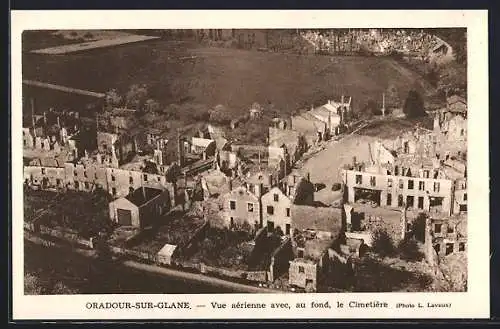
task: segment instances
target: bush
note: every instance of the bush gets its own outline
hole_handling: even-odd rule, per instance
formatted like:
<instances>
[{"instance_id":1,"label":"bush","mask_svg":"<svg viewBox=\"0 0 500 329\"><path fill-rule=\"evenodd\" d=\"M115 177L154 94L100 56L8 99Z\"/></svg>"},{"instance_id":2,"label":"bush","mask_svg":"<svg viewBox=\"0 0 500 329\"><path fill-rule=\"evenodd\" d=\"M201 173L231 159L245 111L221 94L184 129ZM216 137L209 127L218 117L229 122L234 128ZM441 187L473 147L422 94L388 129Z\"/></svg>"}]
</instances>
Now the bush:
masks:
<instances>
[{"instance_id":1,"label":"bush","mask_svg":"<svg viewBox=\"0 0 500 329\"><path fill-rule=\"evenodd\" d=\"M380 115L382 114L381 110L378 105L374 100L371 99L365 104L363 112L367 114Z\"/></svg>"},{"instance_id":2,"label":"bush","mask_svg":"<svg viewBox=\"0 0 500 329\"><path fill-rule=\"evenodd\" d=\"M393 255L395 250L394 245L392 239L386 231L381 229L377 229L373 234L372 248L374 252L375 252L382 256L388 256Z\"/></svg>"},{"instance_id":3,"label":"bush","mask_svg":"<svg viewBox=\"0 0 500 329\"><path fill-rule=\"evenodd\" d=\"M408 118L413 118L420 117L425 115L424 102L420 94L415 90L410 90L407 97L403 108L403 112L405 113Z\"/></svg>"},{"instance_id":4,"label":"bush","mask_svg":"<svg viewBox=\"0 0 500 329\"><path fill-rule=\"evenodd\" d=\"M419 250L418 244L416 240L414 239L404 239L399 242L398 247L398 252L401 259L409 261L418 261L422 259L423 255Z\"/></svg>"}]
</instances>

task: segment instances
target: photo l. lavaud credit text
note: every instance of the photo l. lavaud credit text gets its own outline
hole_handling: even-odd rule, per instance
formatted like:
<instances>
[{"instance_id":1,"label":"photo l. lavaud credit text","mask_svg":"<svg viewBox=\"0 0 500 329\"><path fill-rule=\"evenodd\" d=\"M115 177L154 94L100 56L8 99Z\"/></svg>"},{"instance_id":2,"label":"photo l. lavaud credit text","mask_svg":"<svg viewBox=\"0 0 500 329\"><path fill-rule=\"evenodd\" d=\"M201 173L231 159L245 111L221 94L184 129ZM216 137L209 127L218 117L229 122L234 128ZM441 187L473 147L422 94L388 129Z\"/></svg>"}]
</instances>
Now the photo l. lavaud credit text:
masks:
<instances>
[{"instance_id":1,"label":"photo l. lavaud credit text","mask_svg":"<svg viewBox=\"0 0 500 329\"><path fill-rule=\"evenodd\" d=\"M75 26L58 14L13 12L12 72L13 164L13 236L14 272L14 311L23 318L78 319L307 318L488 317L488 232L473 228L488 224L487 119L486 24L479 23L482 12L392 12L377 18L368 12L322 11L313 17L306 12L265 12L257 19L256 13L230 12L211 14L203 27L195 18L207 12L175 13L163 11L139 17L145 23L140 30L123 28L123 12L112 12L107 20L99 20L100 15L75 11L64 14L78 21L87 16L89 27ZM273 17L286 25L273 27Z\"/></svg>"}]
</instances>

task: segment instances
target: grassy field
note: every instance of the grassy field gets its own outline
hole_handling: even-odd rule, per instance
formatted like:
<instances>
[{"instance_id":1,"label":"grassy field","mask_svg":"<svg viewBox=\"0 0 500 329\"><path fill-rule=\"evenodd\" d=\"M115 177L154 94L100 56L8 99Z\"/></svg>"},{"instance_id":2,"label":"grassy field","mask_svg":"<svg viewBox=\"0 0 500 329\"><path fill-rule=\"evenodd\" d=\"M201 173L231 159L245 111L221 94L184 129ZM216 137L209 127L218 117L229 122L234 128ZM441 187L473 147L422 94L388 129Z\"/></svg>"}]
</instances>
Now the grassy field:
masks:
<instances>
[{"instance_id":1,"label":"grassy field","mask_svg":"<svg viewBox=\"0 0 500 329\"><path fill-rule=\"evenodd\" d=\"M157 99L161 104L180 103L199 103L211 107L217 104L224 104L236 114L244 113L253 102L272 103L281 113L289 113L301 108L309 108L313 103L318 105L334 95L347 94L352 95L355 108L361 108L370 98L380 101L382 93L390 85L395 85L402 100L413 85L425 91L431 91L430 87L415 73L387 58L357 57L302 56L222 48L202 48L192 43L158 40L62 56L47 56L23 54L23 78L43 81L100 92L115 88L124 93L131 84L143 83L148 85L150 97ZM26 42L33 37L26 37Z\"/></svg>"}]
</instances>

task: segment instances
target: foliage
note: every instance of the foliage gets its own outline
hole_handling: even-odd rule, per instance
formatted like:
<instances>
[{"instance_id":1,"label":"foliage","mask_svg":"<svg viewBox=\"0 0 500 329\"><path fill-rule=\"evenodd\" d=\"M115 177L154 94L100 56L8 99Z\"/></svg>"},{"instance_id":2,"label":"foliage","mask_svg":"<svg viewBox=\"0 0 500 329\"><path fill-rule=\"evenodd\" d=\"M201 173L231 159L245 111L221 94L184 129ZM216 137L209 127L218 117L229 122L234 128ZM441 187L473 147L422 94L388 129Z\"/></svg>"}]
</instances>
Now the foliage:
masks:
<instances>
[{"instance_id":1,"label":"foliage","mask_svg":"<svg viewBox=\"0 0 500 329\"><path fill-rule=\"evenodd\" d=\"M449 93L453 93L466 94L467 90L467 69L466 65L463 65L456 62L451 62L446 65L440 69L439 76L439 80L437 83L437 88L442 94Z\"/></svg>"},{"instance_id":2,"label":"foliage","mask_svg":"<svg viewBox=\"0 0 500 329\"><path fill-rule=\"evenodd\" d=\"M381 229L377 229L373 234L372 247L373 251L377 253L382 256L389 256L393 254L395 250L394 245L392 239L389 234L385 230Z\"/></svg>"},{"instance_id":3,"label":"foliage","mask_svg":"<svg viewBox=\"0 0 500 329\"><path fill-rule=\"evenodd\" d=\"M77 294L78 290L69 287L60 281L53 282L50 280L47 282L41 280L38 276L33 273L25 273L24 278L24 293L27 295L68 295Z\"/></svg>"},{"instance_id":4,"label":"foliage","mask_svg":"<svg viewBox=\"0 0 500 329\"><path fill-rule=\"evenodd\" d=\"M412 229L411 227L412 233L414 238L418 240L418 241L425 242L425 230L427 215L424 213L419 213L417 217L413 223L412 224Z\"/></svg>"},{"instance_id":5,"label":"foliage","mask_svg":"<svg viewBox=\"0 0 500 329\"><path fill-rule=\"evenodd\" d=\"M122 103L123 99L116 89L112 89L106 92L105 101L107 106L109 107L120 106Z\"/></svg>"},{"instance_id":6,"label":"foliage","mask_svg":"<svg viewBox=\"0 0 500 329\"><path fill-rule=\"evenodd\" d=\"M419 251L419 247L417 241L414 239L404 239L399 242L398 247L397 247L400 258L404 260L411 261L419 261L423 258L423 254Z\"/></svg>"},{"instance_id":7,"label":"foliage","mask_svg":"<svg viewBox=\"0 0 500 329\"><path fill-rule=\"evenodd\" d=\"M414 89L410 90L404 104L403 111L406 115L409 118L413 118L420 117L425 115L424 102L419 92Z\"/></svg>"},{"instance_id":8,"label":"foliage","mask_svg":"<svg viewBox=\"0 0 500 329\"><path fill-rule=\"evenodd\" d=\"M155 174L155 175L158 174L158 168L156 164L156 163L153 162L148 160L144 160L144 164L142 170L144 173Z\"/></svg>"},{"instance_id":9,"label":"foliage","mask_svg":"<svg viewBox=\"0 0 500 329\"><path fill-rule=\"evenodd\" d=\"M233 118L230 111L225 107L221 105L217 105L214 109L209 112L209 120L216 123L223 124L228 124Z\"/></svg>"},{"instance_id":10,"label":"foliage","mask_svg":"<svg viewBox=\"0 0 500 329\"><path fill-rule=\"evenodd\" d=\"M370 99L365 105L363 111L365 113L370 113L374 115L380 115L382 114L381 110L376 102L372 99Z\"/></svg>"},{"instance_id":11,"label":"foliage","mask_svg":"<svg viewBox=\"0 0 500 329\"><path fill-rule=\"evenodd\" d=\"M398 89L396 85L392 83L390 83L385 93L385 98L386 108L390 108L392 107L396 108L400 106L401 106L401 102Z\"/></svg>"},{"instance_id":12,"label":"foliage","mask_svg":"<svg viewBox=\"0 0 500 329\"><path fill-rule=\"evenodd\" d=\"M126 105L127 107L131 106L136 109L141 109L144 105L148 95L148 90L146 85L144 84L138 85L140 84L134 84L132 85L131 85L126 95Z\"/></svg>"}]
</instances>

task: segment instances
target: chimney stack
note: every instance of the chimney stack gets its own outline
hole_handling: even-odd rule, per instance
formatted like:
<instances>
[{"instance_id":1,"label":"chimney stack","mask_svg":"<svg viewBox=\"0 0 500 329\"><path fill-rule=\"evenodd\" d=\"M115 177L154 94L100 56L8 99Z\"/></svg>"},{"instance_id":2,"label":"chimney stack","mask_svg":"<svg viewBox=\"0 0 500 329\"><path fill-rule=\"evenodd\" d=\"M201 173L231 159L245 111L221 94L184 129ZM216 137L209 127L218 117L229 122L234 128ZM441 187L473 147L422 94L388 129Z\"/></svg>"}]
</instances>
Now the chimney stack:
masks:
<instances>
[{"instance_id":1,"label":"chimney stack","mask_svg":"<svg viewBox=\"0 0 500 329\"><path fill-rule=\"evenodd\" d=\"M60 118L61 117L57 116L57 125L60 130L61 127L60 122Z\"/></svg>"},{"instance_id":2,"label":"chimney stack","mask_svg":"<svg viewBox=\"0 0 500 329\"><path fill-rule=\"evenodd\" d=\"M44 110L43 114L43 118L45 126L47 124L47 120L46 113Z\"/></svg>"},{"instance_id":3,"label":"chimney stack","mask_svg":"<svg viewBox=\"0 0 500 329\"><path fill-rule=\"evenodd\" d=\"M311 182L310 177L310 172L308 172L307 175L307 181L310 182Z\"/></svg>"},{"instance_id":4,"label":"chimney stack","mask_svg":"<svg viewBox=\"0 0 500 329\"><path fill-rule=\"evenodd\" d=\"M342 93L341 98L341 104L343 107L344 101L344 96Z\"/></svg>"}]
</instances>

